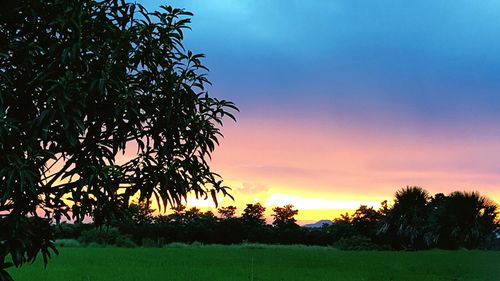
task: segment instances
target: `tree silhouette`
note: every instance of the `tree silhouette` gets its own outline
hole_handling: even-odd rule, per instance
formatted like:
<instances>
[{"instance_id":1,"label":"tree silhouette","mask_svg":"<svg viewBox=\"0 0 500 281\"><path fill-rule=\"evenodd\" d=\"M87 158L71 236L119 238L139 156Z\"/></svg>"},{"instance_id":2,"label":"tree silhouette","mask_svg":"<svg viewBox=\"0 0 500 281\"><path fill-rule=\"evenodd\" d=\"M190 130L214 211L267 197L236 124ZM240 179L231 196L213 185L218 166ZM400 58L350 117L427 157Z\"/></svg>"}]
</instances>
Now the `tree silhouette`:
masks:
<instances>
[{"instance_id":1,"label":"tree silhouette","mask_svg":"<svg viewBox=\"0 0 500 281\"><path fill-rule=\"evenodd\" d=\"M267 209L260 204L260 203L257 203L253 204L247 204L246 207L243 212L241 218L244 223L248 225L254 225L258 226L261 225L265 225L264 211Z\"/></svg>"},{"instance_id":2,"label":"tree silhouette","mask_svg":"<svg viewBox=\"0 0 500 281\"><path fill-rule=\"evenodd\" d=\"M264 213L266 209L259 202L254 204L247 204L241 216L240 221L241 221L244 235L242 239L253 242L258 242L262 243L271 242L272 236L273 236L272 231L266 224Z\"/></svg>"},{"instance_id":3,"label":"tree silhouette","mask_svg":"<svg viewBox=\"0 0 500 281\"><path fill-rule=\"evenodd\" d=\"M430 199L428 192L419 187L407 187L397 191L395 195L395 201L394 205L383 222L380 232L387 235L392 236L390 240L398 246L408 249L415 249L424 247L427 244L424 237L427 231L428 219L428 209L427 205Z\"/></svg>"},{"instance_id":4,"label":"tree silhouette","mask_svg":"<svg viewBox=\"0 0 500 281\"><path fill-rule=\"evenodd\" d=\"M277 207L273 208L273 212L275 213L272 214L273 220L273 225L279 228L285 227L287 226L294 225L296 221L297 220L293 217L298 214L298 210L294 209L293 210L294 206L290 204L289 204L282 207Z\"/></svg>"},{"instance_id":5,"label":"tree silhouette","mask_svg":"<svg viewBox=\"0 0 500 281\"><path fill-rule=\"evenodd\" d=\"M447 248L455 248L461 246L469 248L475 248L479 246L481 242L490 236L495 228L495 220L497 213L497 205L476 192L454 192L446 197L439 196L439 203L433 211L430 222L433 233L434 242L440 247Z\"/></svg>"},{"instance_id":6,"label":"tree silhouette","mask_svg":"<svg viewBox=\"0 0 500 281\"><path fill-rule=\"evenodd\" d=\"M144 201L142 202L132 202L124 212L125 214L123 218L122 218L124 222L142 225L151 223L153 220L153 216L154 210L152 209Z\"/></svg>"},{"instance_id":7,"label":"tree silhouette","mask_svg":"<svg viewBox=\"0 0 500 281\"><path fill-rule=\"evenodd\" d=\"M263 214L265 209L259 204L248 204L244 220L233 215L235 207L219 208L225 215L217 219L211 211L203 212L196 208L177 207L172 214L157 216L142 221L150 221L146 223L122 221L112 227L113 231L107 233L98 231L90 225L80 224L67 224L56 227L57 238L78 239L82 241L120 244L125 246L131 242L139 245L160 246L166 243L175 242L191 243L196 241L204 243L233 244L241 243L246 241L264 243L323 245L332 245L338 249L349 250L419 249L428 247L455 248L460 247L498 249L498 242L493 231L496 226L494 219L497 213L496 205L477 193L471 192L455 192L447 196L437 193L426 205L427 212L419 220L419 235L412 245L406 233L400 233L400 227L395 224L407 216L402 211L402 205L390 206L384 201L379 209L362 205L350 215L346 213L335 219L332 225L324 225L320 228L307 228L298 226L294 221L295 210L292 205L274 208L274 222L272 226L265 224ZM404 194L408 190L399 190L397 203L406 205L405 210L412 209L407 205L419 204L422 209L421 200L407 200ZM381 227L387 227L383 234L376 231ZM127 242L128 236L134 240Z\"/></svg>"},{"instance_id":8,"label":"tree silhouette","mask_svg":"<svg viewBox=\"0 0 500 281\"><path fill-rule=\"evenodd\" d=\"M222 218L226 219L233 218L234 218L237 208L234 206L226 206L228 207L224 207L218 208L218 212Z\"/></svg>"},{"instance_id":9,"label":"tree silhouette","mask_svg":"<svg viewBox=\"0 0 500 281\"><path fill-rule=\"evenodd\" d=\"M369 207L365 205L361 205L352 215L350 221L355 233L369 238L376 241L378 231L381 223L384 218L383 209L380 211L375 210L373 207Z\"/></svg>"},{"instance_id":10,"label":"tree silhouette","mask_svg":"<svg viewBox=\"0 0 500 281\"><path fill-rule=\"evenodd\" d=\"M346 214L341 214L340 217L336 218L333 220L333 224L329 227L331 231L334 241L338 241L339 239L351 237L356 235L356 234L353 227L352 226L352 219L347 212Z\"/></svg>"},{"instance_id":11,"label":"tree silhouette","mask_svg":"<svg viewBox=\"0 0 500 281\"><path fill-rule=\"evenodd\" d=\"M234 216L237 209L235 206L229 206L227 207L222 207L218 209L218 213L220 214L221 218L219 221L217 229L217 235L218 243L229 244L241 243L243 240L244 232L244 228L242 220Z\"/></svg>"},{"instance_id":12,"label":"tree silhouette","mask_svg":"<svg viewBox=\"0 0 500 281\"><path fill-rule=\"evenodd\" d=\"M293 217L298 214L298 210L294 209L294 205L288 204L282 207L277 207L273 208L273 215L272 213L273 221L272 225L275 227L276 236L274 241L278 243L293 244L299 243L303 240L302 237L302 232L300 227L296 223L296 219Z\"/></svg>"},{"instance_id":13,"label":"tree silhouette","mask_svg":"<svg viewBox=\"0 0 500 281\"><path fill-rule=\"evenodd\" d=\"M106 0L101 1L33 0L33 1L3 1L0 13L0 262L0 280L10 280L5 268L12 262L16 267L33 260L40 252L45 262L50 256L49 249L53 247L49 219L58 221L64 216L79 221L90 215L96 224L103 224L125 210L131 197L138 193L140 202L155 199L164 211L168 205L180 205L188 193L216 200L216 193L228 194L219 176L210 169L207 160L217 145L224 115L234 119L231 112L237 109L232 102L210 97L205 89L207 68L201 62L203 55L185 51L182 41L192 14L186 11L162 5L160 11L149 12L143 6L124 1ZM126 147L134 148L135 152L128 161L117 161L117 157L125 152ZM40 210L45 213L44 218L39 217Z\"/></svg>"}]
</instances>

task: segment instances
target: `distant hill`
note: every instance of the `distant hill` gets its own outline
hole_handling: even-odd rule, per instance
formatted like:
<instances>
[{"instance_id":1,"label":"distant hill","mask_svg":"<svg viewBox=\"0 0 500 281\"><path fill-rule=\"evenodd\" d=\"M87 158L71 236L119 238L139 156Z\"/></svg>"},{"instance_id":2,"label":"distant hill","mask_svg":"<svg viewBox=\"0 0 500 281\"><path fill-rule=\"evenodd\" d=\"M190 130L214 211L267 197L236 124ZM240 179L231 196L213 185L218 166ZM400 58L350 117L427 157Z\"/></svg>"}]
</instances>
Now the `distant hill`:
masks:
<instances>
[{"instance_id":1,"label":"distant hill","mask_svg":"<svg viewBox=\"0 0 500 281\"><path fill-rule=\"evenodd\" d=\"M324 225L323 224L331 225L334 223L330 220L328 220L324 219L326 220L321 220L311 224L307 224L303 225L303 227L308 228L320 228Z\"/></svg>"}]
</instances>

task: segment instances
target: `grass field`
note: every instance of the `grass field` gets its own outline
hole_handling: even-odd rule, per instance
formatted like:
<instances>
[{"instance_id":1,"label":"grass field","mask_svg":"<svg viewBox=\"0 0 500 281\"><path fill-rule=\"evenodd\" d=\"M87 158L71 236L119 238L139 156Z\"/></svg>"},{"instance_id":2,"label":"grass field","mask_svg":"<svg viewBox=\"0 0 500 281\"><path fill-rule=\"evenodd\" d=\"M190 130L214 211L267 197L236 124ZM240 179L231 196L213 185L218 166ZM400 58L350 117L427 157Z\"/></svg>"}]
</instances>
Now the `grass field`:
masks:
<instances>
[{"instance_id":1,"label":"grass field","mask_svg":"<svg viewBox=\"0 0 500 281\"><path fill-rule=\"evenodd\" d=\"M496 281L500 280L500 252L489 251L444 251L438 250L415 252L359 252L341 251L330 248L297 246L262 246L258 245L238 246L188 246L179 245L165 248L62 248L60 255L51 260L47 269L43 269L40 261L22 268L9 270L16 281L94 281L113 280L134 281L138 280L201 281L235 281L240 280L255 281L262 280L277 281L284 280L288 281L353 280L382 280L386 281L395 280L407 281L416 280L487 280Z\"/></svg>"}]
</instances>

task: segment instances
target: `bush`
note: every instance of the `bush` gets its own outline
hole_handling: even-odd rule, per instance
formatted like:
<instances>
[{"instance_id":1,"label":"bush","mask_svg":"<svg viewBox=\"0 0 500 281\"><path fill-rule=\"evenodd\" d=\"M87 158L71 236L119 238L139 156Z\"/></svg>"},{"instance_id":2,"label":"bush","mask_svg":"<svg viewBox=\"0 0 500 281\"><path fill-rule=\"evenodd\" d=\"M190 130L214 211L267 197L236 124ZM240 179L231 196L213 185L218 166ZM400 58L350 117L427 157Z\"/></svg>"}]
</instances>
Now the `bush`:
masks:
<instances>
[{"instance_id":1,"label":"bush","mask_svg":"<svg viewBox=\"0 0 500 281\"><path fill-rule=\"evenodd\" d=\"M190 245L194 247L199 247L203 246L203 243L196 241L195 241L190 244Z\"/></svg>"},{"instance_id":2,"label":"bush","mask_svg":"<svg viewBox=\"0 0 500 281\"><path fill-rule=\"evenodd\" d=\"M117 237L116 238L115 245L118 247L128 248L132 248L137 247L137 244L133 241L131 236L129 235L121 235Z\"/></svg>"},{"instance_id":3,"label":"bush","mask_svg":"<svg viewBox=\"0 0 500 281\"><path fill-rule=\"evenodd\" d=\"M245 242L241 244L241 248L248 249L264 249L269 247L271 245L267 245L258 243L251 243Z\"/></svg>"},{"instance_id":4,"label":"bush","mask_svg":"<svg viewBox=\"0 0 500 281\"><path fill-rule=\"evenodd\" d=\"M94 226L90 224L76 223L73 224L64 222L64 223L57 224L52 226L52 228L54 232L54 237L57 239L78 239L78 238L81 234L81 232L94 228Z\"/></svg>"},{"instance_id":5,"label":"bush","mask_svg":"<svg viewBox=\"0 0 500 281\"><path fill-rule=\"evenodd\" d=\"M67 247L80 247L81 245L81 244L78 240L74 239L58 239L54 242L57 247L62 247L60 248Z\"/></svg>"},{"instance_id":6,"label":"bush","mask_svg":"<svg viewBox=\"0 0 500 281\"><path fill-rule=\"evenodd\" d=\"M360 236L356 235L348 238L343 238L338 241L334 246L339 249L342 250L388 250L389 248L385 246L380 245L373 243L371 239L367 237L363 236Z\"/></svg>"},{"instance_id":7,"label":"bush","mask_svg":"<svg viewBox=\"0 0 500 281\"><path fill-rule=\"evenodd\" d=\"M189 246L189 245L185 243L184 243L175 242L171 243L163 245L163 248L184 248Z\"/></svg>"},{"instance_id":8,"label":"bush","mask_svg":"<svg viewBox=\"0 0 500 281\"><path fill-rule=\"evenodd\" d=\"M159 246L157 242L152 239L148 238L143 238L141 242L142 247L147 248L152 248L157 247Z\"/></svg>"},{"instance_id":9,"label":"bush","mask_svg":"<svg viewBox=\"0 0 500 281\"><path fill-rule=\"evenodd\" d=\"M115 245L118 237L122 235L117 228L112 227L108 228L94 228L89 230L83 231L78 239L80 243L87 245L91 243L95 243L103 245Z\"/></svg>"},{"instance_id":10,"label":"bush","mask_svg":"<svg viewBox=\"0 0 500 281\"><path fill-rule=\"evenodd\" d=\"M493 250L498 251L500 250L500 238L496 238L496 235L491 235L481 246L481 248L489 250Z\"/></svg>"},{"instance_id":11,"label":"bush","mask_svg":"<svg viewBox=\"0 0 500 281\"><path fill-rule=\"evenodd\" d=\"M86 247L91 248L103 248L105 245L94 242L90 242L92 243L86 244Z\"/></svg>"}]
</instances>

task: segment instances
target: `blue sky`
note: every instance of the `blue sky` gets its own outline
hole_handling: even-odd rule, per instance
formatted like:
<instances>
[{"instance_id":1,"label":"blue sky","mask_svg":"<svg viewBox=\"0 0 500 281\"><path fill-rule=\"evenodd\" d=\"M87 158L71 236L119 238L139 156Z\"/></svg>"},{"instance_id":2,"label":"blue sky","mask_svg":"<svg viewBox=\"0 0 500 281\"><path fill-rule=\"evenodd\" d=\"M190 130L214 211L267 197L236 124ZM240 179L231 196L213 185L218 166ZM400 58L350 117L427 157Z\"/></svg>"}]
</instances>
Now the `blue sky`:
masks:
<instances>
[{"instance_id":1,"label":"blue sky","mask_svg":"<svg viewBox=\"0 0 500 281\"><path fill-rule=\"evenodd\" d=\"M494 36L500 29L500 3L493 1L420 1L412 3L396 1L325 1L214 0L210 1L175 1L169 2L194 12L192 31L187 34L186 43L192 50L208 54L206 62L211 69L210 77L218 94L236 101L245 109L268 114L274 111L297 110L304 107L309 111L315 111L331 118L352 114L368 118L388 110L414 125L435 123L448 126L457 121L475 125L500 116L496 106L500 100L500 36ZM160 1L151 1L150 7L154 7ZM273 104L280 104L279 108L273 108Z\"/></svg>"}]
</instances>

